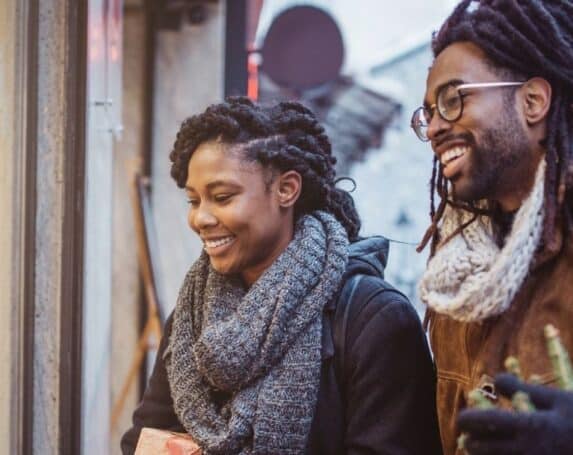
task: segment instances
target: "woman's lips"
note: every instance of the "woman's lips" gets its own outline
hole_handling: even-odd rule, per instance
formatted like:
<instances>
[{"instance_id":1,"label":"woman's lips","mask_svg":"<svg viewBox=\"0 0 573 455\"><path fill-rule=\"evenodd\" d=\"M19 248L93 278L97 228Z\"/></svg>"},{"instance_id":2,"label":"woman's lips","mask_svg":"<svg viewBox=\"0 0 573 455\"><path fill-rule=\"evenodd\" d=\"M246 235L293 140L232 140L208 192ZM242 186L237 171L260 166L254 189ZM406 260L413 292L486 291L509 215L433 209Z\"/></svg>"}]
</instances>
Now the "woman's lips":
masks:
<instances>
[{"instance_id":1,"label":"woman's lips","mask_svg":"<svg viewBox=\"0 0 573 455\"><path fill-rule=\"evenodd\" d=\"M236 237L232 235L227 236L214 239L204 240L204 247L209 255L215 255L220 254L226 250L234 241Z\"/></svg>"}]
</instances>

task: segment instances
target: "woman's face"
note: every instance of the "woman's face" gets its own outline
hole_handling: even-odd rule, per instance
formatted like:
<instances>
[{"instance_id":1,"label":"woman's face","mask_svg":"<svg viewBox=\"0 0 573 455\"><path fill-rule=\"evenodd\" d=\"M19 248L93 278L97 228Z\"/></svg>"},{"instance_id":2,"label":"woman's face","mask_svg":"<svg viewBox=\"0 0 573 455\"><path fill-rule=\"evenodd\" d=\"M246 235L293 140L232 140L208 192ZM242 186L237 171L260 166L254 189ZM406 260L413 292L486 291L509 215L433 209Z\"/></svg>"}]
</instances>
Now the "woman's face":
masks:
<instances>
[{"instance_id":1,"label":"woman's face","mask_svg":"<svg viewBox=\"0 0 573 455\"><path fill-rule=\"evenodd\" d=\"M228 145L213 140L202 144L195 150L189 162L186 189L190 205L188 217L189 225L200 237L214 269L223 274L240 274L244 282L249 286L270 266L291 241L293 233L293 207L284 204L284 190L281 186L281 176L274 177L258 163L244 161L240 151L230 149Z\"/></svg>"}]
</instances>

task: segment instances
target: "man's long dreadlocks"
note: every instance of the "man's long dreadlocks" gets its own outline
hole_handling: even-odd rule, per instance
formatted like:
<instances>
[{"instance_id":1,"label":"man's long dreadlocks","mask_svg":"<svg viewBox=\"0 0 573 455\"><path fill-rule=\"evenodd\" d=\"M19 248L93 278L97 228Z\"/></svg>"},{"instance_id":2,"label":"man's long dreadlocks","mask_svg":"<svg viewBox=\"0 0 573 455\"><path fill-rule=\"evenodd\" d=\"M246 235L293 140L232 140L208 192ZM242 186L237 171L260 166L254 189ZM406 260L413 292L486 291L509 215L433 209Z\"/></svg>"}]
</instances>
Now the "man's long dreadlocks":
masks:
<instances>
[{"instance_id":1,"label":"man's long dreadlocks","mask_svg":"<svg viewBox=\"0 0 573 455\"><path fill-rule=\"evenodd\" d=\"M569 0L463 0L433 37L432 47L435 58L447 47L454 42L469 41L480 47L491 61L492 67L501 72L508 72L530 78L537 76L545 79L552 85L552 101L547 124L547 136L543 142L546 150L545 215L543 241L547 249L555 248L555 234L562 215L567 232L573 231L573 27L573 2ZM421 250L432 238L432 255L439 240L437 227L448 202L448 186L438 161L434 157L434 168L431 180L431 215L432 223L420 245ZM436 210L434 201L436 191L442 200Z\"/></svg>"}]
</instances>

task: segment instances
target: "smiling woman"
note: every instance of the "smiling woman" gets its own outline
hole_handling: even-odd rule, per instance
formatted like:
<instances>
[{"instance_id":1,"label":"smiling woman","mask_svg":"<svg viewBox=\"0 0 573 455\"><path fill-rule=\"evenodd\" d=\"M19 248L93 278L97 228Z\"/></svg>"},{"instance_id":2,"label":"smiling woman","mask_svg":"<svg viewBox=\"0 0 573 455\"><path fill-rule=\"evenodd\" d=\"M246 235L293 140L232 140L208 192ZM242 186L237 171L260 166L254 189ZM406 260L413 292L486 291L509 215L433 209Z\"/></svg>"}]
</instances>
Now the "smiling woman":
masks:
<instances>
[{"instance_id":1,"label":"smiling woman","mask_svg":"<svg viewBox=\"0 0 573 455\"><path fill-rule=\"evenodd\" d=\"M217 141L208 141L197 147L189 162L186 188L190 205L189 224L204 242L204 248L214 269L223 274L239 273L246 285L250 285L271 265L292 239L293 227L291 208L300 192L301 182L300 174L291 171L274 177L258 163L244 163L241 152L232 152L232 147Z\"/></svg>"},{"instance_id":2,"label":"smiling woman","mask_svg":"<svg viewBox=\"0 0 573 455\"><path fill-rule=\"evenodd\" d=\"M324 454L393 453L425 454L440 453L434 399L434 374L428 348L417 314L406 298L382 279L389 245L383 237L359 239L360 221L349 193L337 188L330 142L312 112L293 101L268 107L257 106L244 98L233 98L183 122L171 154L173 177L189 198L188 225L203 240L204 250L185 278L174 313L169 317L149 385L133 418L134 424L121 441L123 454L132 454L143 426L189 433L205 454L298 453Z\"/></svg>"}]
</instances>

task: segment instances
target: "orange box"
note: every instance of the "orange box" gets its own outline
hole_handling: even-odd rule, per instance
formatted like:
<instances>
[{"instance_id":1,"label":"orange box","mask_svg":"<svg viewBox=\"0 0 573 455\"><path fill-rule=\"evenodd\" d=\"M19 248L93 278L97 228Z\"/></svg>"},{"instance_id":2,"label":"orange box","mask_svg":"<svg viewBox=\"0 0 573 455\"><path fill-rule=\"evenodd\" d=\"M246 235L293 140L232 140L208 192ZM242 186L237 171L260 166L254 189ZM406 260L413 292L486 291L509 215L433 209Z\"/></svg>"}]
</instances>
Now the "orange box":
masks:
<instances>
[{"instance_id":1,"label":"orange box","mask_svg":"<svg viewBox=\"0 0 573 455\"><path fill-rule=\"evenodd\" d=\"M189 435L185 433L179 433L152 428L142 428L136 449L135 455L201 455L202 451Z\"/></svg>"}]
</instances>

